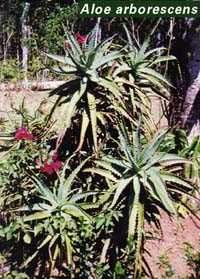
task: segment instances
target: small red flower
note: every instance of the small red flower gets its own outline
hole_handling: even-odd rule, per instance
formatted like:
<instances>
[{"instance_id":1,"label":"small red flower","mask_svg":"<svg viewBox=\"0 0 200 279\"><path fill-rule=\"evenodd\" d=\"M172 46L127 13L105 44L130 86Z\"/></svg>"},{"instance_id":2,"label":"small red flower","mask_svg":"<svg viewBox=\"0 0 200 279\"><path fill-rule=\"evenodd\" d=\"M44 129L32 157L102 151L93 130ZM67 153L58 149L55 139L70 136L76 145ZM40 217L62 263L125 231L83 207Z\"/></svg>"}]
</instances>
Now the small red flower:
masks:
<instances>
[{"instance_id":1,"label":"small red flower","mask_svg":"<svg viewBox=\"0 0 200 279\"><path fill-rule=\"evenodd\" d=\"M24 127L20 127L22 128L18 128L15 133L15 139L18 140L24 140L33 141L34 139L34 137L31 132L30 132Z\"/></svg>"},{"instance_id":2,"label":"small red flower","mask_svg":"<svg viewBox=\"0 0 200 279\"><path fill-rule=\"evenodd\" d=\"M54 169L51 165L51 163L45 162L44 165L43 164L40 168L40 172L43 173L51 175L54 173Z\"/></svg>"},{"instance_id":3,"label":"small red flower","mask_svg":"<svg viewBox=\"0 0 200 279\"><path fill-rule=\"evenodd\" d=\"M55 172L60 170L62 166L62 162L59 160L57 160L52 163L51 164L52 169L53 168Z\"/></svg>"},{"instance_id":4,"label":"small red flower","mask_svg":"<svg viewBox=\"0 0 200 279\"><path fill-rule=\"evenodd\" d=\"M58 153L56 151L49 157L51 158L48 158L42 165L39 159L36 160L36 163L39 167L40 172L43 173L51 175L55 172L59 171L62 167L62 162L60 161Z\"/></svg>"},{"instance_id":5,"label":"small red flower","mask_svg":"<svg viewBox=\"0 0 200 279\"><path fill-rule=\"evenodd\" d=\"M51 175L55 172L59 171L60 170L62 166L62 162L59 160L55 160L57 161L54 161L50 163L49 163L46 161L40 168L40 172L43 173Z\"/></svg>"},{"instance_id":6,"label":"small red flower","mask_svg":"<svg viewBox=\"0 0 200 279\"><path fill-rule=\"evenodd\" d=\"M78 31L75 35L76 39L79 44L82 44L86 43L87 39L88 36L86 35L81 35Z\"/></svg>"}]
</instances>

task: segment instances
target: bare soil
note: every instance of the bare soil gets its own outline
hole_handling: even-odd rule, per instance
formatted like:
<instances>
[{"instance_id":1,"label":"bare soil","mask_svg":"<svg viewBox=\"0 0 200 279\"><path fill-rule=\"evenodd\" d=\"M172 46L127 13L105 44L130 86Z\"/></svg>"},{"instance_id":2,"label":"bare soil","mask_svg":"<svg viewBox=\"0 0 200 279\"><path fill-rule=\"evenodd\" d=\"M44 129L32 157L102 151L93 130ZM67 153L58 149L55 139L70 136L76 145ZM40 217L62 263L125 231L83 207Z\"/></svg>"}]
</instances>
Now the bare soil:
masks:
<instances>
[{"instance_id":1,"label":"bare soil","mask_svg":"<svg viewBox=\"0 0 200 279\"><path fill-rule=\"evenodd\" d=\"M195 218L194 216L188 215L187 217L179 219L179 224L173 221L168 217L166 213L162 212L161 215L161 221L160 219L163 235L160 239L147 240L146 249L148 252L145 257L151 268L151 270L154 275L156 274L155 278L159 279L163 278L184 279L188 278L199 279L195 273L194 269L192 270L187 264L186 257L184 251L185 243L189 244L194 248L194 252L200 252L200 219ZM163 277L167 267L161 266L160 257L163 257L168 260L171 267L174 273L171 277ZM194 277L188 277L192 275L192 273ZM200 216L200 214L197 215Z\"/></svg>"}]
</instances>

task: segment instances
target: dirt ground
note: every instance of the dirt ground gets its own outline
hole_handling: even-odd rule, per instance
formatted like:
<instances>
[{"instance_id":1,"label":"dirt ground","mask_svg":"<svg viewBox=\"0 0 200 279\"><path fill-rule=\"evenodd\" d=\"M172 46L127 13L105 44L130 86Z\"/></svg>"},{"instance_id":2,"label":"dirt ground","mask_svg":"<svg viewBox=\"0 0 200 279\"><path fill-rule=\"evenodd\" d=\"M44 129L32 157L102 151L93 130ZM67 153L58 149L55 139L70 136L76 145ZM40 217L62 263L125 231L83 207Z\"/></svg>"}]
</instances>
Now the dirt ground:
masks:
<instances>
[{"instance_id":1,"label":"dirt ground","mask_svg":"<svg viewBox=\"0 0 200 279\"><path fill-rule=\"evenodd\" d=\"M185 243L189 244L194 248L194 252L200 253L200 220L190 215L183 219L184 218L179 219L179 223L178 225L169 218L166 213L162 212L161 217L161 224L163 235L160 239L152 240L148 240L145 248L148 252L145 257L151 268L152 273L157 275L153 278L159 279L163 278L184 279L188 278L199 279L200 277L190 277L195 271L187 265L186 257L184 251ZM174 274L169 277L163 277L167 269L171 269ZM161 261L159 261L159 258L166 262L166 264L162 266Z\"/></svg>"}]
</instances>

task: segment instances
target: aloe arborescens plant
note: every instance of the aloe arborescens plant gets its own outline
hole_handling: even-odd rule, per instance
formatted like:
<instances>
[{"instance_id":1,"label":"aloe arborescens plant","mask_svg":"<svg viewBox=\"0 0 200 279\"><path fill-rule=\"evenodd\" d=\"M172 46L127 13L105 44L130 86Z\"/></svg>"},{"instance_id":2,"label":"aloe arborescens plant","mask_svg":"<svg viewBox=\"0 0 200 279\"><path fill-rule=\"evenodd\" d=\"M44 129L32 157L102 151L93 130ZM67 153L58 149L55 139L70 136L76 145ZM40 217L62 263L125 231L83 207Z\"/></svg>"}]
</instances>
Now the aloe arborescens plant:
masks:
<instances>
[{"instance_id":1,"label":"aloe arborescens plant","mask_svg":"<svg viewBox=\"0 0 200 279\"><path fill-rule=\"evenodd\" d=\"M119 130L119 154L118 158L108 155L103 155L101 160L95 160L96 166L95 168L87 169L84 171L90 171L105 177L107 179L112 181L114 185L110 191L112 198L110 207L114 208L118 202L125 197L126 205L129 213L128 220L128 236L132 238L136 237L137 247L135 257L135 277L137 274L139 266L140 268L142 243L144 231L144 225L145 217L151 216L153 213L151 211L153 207L164 209L170 214L175 216L177 215L175 203L173 199L173 194L178 192L180 194L188 193L192 190L192 186L186 181L177 176L173 169L174 165L186 163L186 159L183 158L174 154L159 152L159 147L163 140L166 134L166 130L158 135L150 142L145 145L142 144L139 134L140 134L139 129L134 135L130 135L123 124L120 124Z\"/></svg>"}]
</instances>

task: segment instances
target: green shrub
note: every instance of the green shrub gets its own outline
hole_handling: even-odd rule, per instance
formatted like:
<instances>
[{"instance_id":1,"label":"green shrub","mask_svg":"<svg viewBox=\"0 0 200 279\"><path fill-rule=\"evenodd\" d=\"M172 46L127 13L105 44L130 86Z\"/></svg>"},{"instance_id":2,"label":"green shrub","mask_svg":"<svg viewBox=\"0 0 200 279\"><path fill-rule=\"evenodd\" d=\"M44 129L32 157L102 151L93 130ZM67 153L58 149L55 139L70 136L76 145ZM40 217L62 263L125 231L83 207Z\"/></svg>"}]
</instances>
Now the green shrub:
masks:
<instances>
[{"instance_id":1,"label":"green shrub","mask_svg":"<svg viewBox=\"0 0 200 279\"><path fill-rule=\"evenodd\" d=\"M184 252L187 263L191 271L191 276L190 274L189 279L198 278L200 277L200 252L193 247L190 243L184 243Z\"/></svg>"},{"instance_id":2,"label":"green shrub","mask_svg":"<svg viewBox=\"0 0 200 279\"><path fill-rule=\"evenodd\" d=\"M6 80L5 81L9 80L16 81L22 78L22 73L21 71L19 62L15 59L8 59L5 61L0 61L0 80L2 81Z\"/></svg>"}]
</instances>

